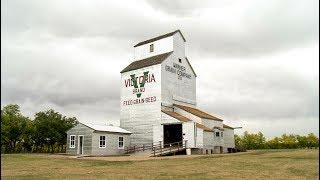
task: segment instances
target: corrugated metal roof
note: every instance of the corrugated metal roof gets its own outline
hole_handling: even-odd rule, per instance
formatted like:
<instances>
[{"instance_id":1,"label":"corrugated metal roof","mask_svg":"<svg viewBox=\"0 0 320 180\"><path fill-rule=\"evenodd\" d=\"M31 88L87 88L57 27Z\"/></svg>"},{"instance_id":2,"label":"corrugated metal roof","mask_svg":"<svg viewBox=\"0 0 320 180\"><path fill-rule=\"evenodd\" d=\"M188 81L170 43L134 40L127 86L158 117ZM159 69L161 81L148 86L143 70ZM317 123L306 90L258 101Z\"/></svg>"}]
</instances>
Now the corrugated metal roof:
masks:
<instances>
[{"instance_id":1,"label":"corrugated metal roof","mask_svg":"<svg viewBox=\"0 0 320 180\"><path fill-rule=\"evenodd\" d=\"M173 105L190 113L201 118L210 119L212 120L223 121L222 119L218 118L207 113L198 109L186 106L175 104L173 104Z\"/></svg>"},{"instance_id":2,"label":"corrugated metal roof","mask_svg":"<svg viewBox=\"0 0 320 180\"><path fill-rule=\"evenodd\" d=\"M136 47L146 44L159 40L164 38L169 37L175 34L176 33L180 33L180 34L182 37L185 43L186 41L183 35L180 30L178 30L162 35L158 36L154 38L149 39L138 43L139 44L134 45L134 47Z\"/></svg>"},{"instance_id":3,"label":"corrugated metal roof","mask_svg":"<svg viewBox=\"0 0 320 180\"><path fill-rule=\"evenodd\" d=\"M138 69L145 67L152 66L152 65L161 64L166 58L172 54L172 51L170 52L165 53L150 57L146 58L141 60L135 61L130 64L119 73L122 73Z\"/></svg>"},{"instance_id":4,"label":"corrugated metal roof","mask_svg":"<svg viewBox=\"0 0 320 180\"><path fill-rule=\"evenodd\" d=\"M196 127L203 129L204 131L213 132L213 130L201 124L197 123L196 122Z\"/></svg>"},{"instance_id":5,"label":"corrugated metal roof","mask_svg":"<svg viewBox=\"0 0 320 180\"><path fill-rule=\"evenodd\" d=\"M162 112L180 121L184 122L188 122L193 121L188 118L175 112L170 111L162 110ZM205 131L213 132L213 130L209 128L204 125L197 123L196 122L196 127L197 127L204 130Z\"/></svg>"},{"instance_id":6,"label":"corrugated metal roof","mask_svg":"<svg viewBox=\"0 0 320 180\"><path fill-rule=\"evenodd\" d=\"M80 123L96 131L110 132L123 133L127 134L131 134L131 132L121 128L117 126L112 126L100 124L83 123L82 123Z\"/></svg>"},{"instance_id":7,"label":"corrugated metal roof","mask_svg":"<svg viewBox=\"0 0 320 180\"><path fill-rule=\"evenodd\" d=\"M229 126L225 124L223 124L223 128L234 129L234 128Z\"/></svg>"},{"instance_id":8,"label":"corrugated metal roof","mask_svg":"<svg viewBox=\"0 0 320 180\"><path fill-rule=\"evenodd\" d=\"M179 114L175 112L163 110L161 111L170 116L171 116L176 119L183 122L187 122L192 121L186 117Z\"/></svg>"}]
</instances>

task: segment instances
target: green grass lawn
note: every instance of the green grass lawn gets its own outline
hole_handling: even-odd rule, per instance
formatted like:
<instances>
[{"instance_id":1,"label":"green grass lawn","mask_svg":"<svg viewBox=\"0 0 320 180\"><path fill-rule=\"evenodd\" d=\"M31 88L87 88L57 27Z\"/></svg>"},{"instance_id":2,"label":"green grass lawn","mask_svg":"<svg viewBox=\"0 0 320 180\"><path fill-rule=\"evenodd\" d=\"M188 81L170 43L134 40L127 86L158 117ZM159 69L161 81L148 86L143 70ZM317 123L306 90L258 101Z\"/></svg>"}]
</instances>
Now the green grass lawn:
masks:
<instances>
[{"instance_id":1,"label":"green grass lawn","mask_svg":"<svg viewBox=\"0 0 320 180\"><path fill-rule=\"evenodd\" d=\"M318 167L319 162L318 150L262 150L243 153L216 155L193 156L177 158L155 159L140 161L121 161L123 162L101 160L83 159L77 159L64 156L58 156L31 154L9 154L1 155L1 177L4 179L46 179L50 178L55 179L211 179L215 178L238 179L318 179L319 175Z\"/></svg>"}]
</instances>

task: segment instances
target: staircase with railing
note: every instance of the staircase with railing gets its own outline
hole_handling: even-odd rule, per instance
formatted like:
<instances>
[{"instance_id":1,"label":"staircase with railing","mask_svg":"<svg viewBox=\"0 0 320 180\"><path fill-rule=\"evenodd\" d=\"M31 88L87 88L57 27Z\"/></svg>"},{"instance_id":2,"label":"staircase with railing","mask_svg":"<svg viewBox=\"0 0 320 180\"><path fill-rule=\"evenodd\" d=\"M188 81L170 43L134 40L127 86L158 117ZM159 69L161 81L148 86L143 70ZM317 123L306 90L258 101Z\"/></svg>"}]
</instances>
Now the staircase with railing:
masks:
<instances>
[{"instance_id":1,"label":"staircase with railing","mask_svg":"<svg viewBox=\"0 0 320 180\"><path fill-rule=\"evenodd\" d=\"M164 144L162 144L161 140L159 143L155 144L156 143L150 144L144 144L146 145L127 147L125 150L127 154L132 153L140 152L143 151L147 151L151 152L150 156L155 156L153 157L159 156L170 155L174 155L177 153L185 150L187 146L187 140L183 141L175 142L172 143Z\"/></svg>"},{"instance_id":2,"label":"staircase with railing","mask_svg":"<svg viewBox=\"0 0 320 180\"><path fill-rule=\"evenodd\" d=\"M151 150L153 148L153 144L144 144L140 146L134 146L126 147L125 151L126 153L127 154L134 153L138 152Z\"/></svg>"}]
</instances>

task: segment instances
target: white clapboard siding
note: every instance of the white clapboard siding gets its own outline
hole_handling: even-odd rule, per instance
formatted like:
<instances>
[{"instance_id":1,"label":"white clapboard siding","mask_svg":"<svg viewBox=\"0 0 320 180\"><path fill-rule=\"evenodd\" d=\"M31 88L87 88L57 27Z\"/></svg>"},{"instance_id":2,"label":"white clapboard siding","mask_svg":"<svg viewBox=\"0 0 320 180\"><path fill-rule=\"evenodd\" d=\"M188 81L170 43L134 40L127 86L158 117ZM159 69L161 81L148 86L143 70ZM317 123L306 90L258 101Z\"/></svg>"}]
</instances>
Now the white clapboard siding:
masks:
<instances>
[{"instance_id":1,"label":"white clapboard siding","mask_svg":"<svg viewBox=\"0 0 320 180\"><path fill-rule=\"evenodd\" d=\"M121 87L120 110L120 127L121 127L133 133L130 137L132 146L135 145L149 144L153 142L153 126L161 121L161 84L161 65L159 64L139 69L123 73L122 72L121 79ZM144 71L149 71L149 74L153 74L155 78L155 82L147 83L145 85L145 92L143 92L140 98L153 97L157 97L155 102L136 104L128 105L124 105L123 101L138 99L136 95L137 94L133 94L133 86L129 87L125 87L125 80L131 79L130 75L134 74L137 76L142 76Z\"/></svg>"},{"instance_id":2,"label":"white clapboard siding","mask_svg":"<svg viewBox=\"0 0 320 180\"><path fill-rule=\"evenodd\" d=\"M214 136L214 132L205 131L195 126L195 122L201 124L211 129L215 127L223 128L222 121L218 121L202 118L194 115L180 108L173 106L173 104L178 104L197 108L196 89L196 75L188 59L187 60L185 50L186 42L181 33L177 31L176 33L170 33L154 41L150 40L140 43L134 49L134 61L143 59L152 60L151 57L165 53L172 52L167 58L155 65L121 73L120 123L120 127L132 132L130 138L131 146L154 143L158 143L163 140L163 124L174 123L182 123L183 140L188 140L188 147L204 148L209 149L217 149L218 146L229 147L234 147L233 129L224 130L224 137L218 138ZM134 74L137 76L142 76L144 71L148 71L154 75L156 82L148 83L145 84L145 92L142 93L141 98L137 98L133 91L134 87L125 87L125 80L130 79L130 75ZM156 101L151 103L143 103L139 104L125 105L124 101L144 98L147 97L156 97ZM173 111L192 120L189 122L182 122L166 114L161 112L161 109L168 111ZM183 67L181 72L188 74L190 78L186 77L180 77L177 73L178 68L174 67L174 63ZM150 52L150 45L153 44L153 52ZM167 71L170 66L173 71Z\"/></svg>"}]
</instances>

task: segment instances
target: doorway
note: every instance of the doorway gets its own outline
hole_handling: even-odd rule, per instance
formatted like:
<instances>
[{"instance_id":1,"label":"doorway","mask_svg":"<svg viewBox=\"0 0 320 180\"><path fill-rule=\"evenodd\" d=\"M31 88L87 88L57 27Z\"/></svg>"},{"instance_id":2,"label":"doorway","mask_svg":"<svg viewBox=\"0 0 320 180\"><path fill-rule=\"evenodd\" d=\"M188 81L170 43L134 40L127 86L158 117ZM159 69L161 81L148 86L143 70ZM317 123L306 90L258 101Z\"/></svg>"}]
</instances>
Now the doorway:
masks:
<instances>
[{"instance_id":1,"label":"doorway","mask_svg":"<svg viewBox=\"0 0 320 180\"><path fill-rule=\"evenodd\" d=\"M82 155L83 153L83 138L84 140L83 135L79 135L78 142L78 154Z\"/></svg>"},{"instance_id":2,"label":"doorway","mask_svg":"<svg viewBox=\"0 0 320 180\"><path fill-rule=\"evenodd\" d=\"M168 147L170 143L181 142L182 140L182 124L165 124L167 125L163 125L163 140L165 147Z\"/></svg>"}]
</instances>

